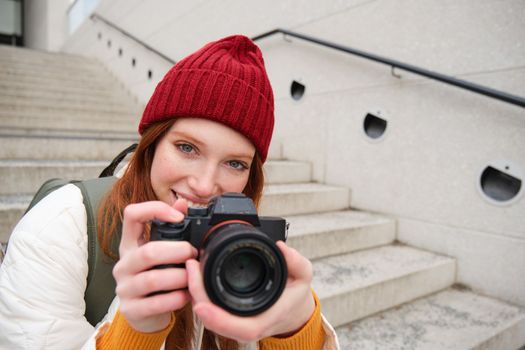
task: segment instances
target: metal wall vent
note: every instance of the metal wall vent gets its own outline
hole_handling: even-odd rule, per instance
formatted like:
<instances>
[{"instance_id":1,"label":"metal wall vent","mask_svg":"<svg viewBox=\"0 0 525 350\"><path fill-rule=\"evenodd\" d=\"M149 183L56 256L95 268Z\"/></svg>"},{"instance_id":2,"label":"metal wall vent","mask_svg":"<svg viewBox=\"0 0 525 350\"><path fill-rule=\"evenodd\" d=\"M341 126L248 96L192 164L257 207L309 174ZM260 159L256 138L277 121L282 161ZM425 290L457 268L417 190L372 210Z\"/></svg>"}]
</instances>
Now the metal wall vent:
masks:
<instances>
[{"instance_id":1,"label":"metal wall vent","mask_svg":"<svg viewBox=\"0 0 525 350\"><path fill-rule=\"evenodd\" d=\"M499 161L485 167L481 173L479 181L479 188L484 198L493 204L502 205L510 204L518 199L523 191L523 173L515 166L509 162Z\"/></svg>"},{"instance_id":2,"label":"metal wall vent","mask_svg":"<svg viewBox=\"0 0 525 350\"><path fill-rule=\"evenodd\" d=\"M291 96L293 99L298 101L299 100L303 97L305 90L305 85L302 84L294 80L291 85L290 92L291 92Z\"/></svg>"},{"instance_id":3,"label":"metal wall vent","mask_svg":"<svg viewBox=\"0 0 525 350\"><path fill-rule=\"evenodd\" d=\"M364 119L363 124L363 128L366 135L370 138L374 140L378 140L382 138L386 132L387 128L388 121L383 117L381 112L377 112L375 113L367 113Z\"/></svg>"}]
</instances>

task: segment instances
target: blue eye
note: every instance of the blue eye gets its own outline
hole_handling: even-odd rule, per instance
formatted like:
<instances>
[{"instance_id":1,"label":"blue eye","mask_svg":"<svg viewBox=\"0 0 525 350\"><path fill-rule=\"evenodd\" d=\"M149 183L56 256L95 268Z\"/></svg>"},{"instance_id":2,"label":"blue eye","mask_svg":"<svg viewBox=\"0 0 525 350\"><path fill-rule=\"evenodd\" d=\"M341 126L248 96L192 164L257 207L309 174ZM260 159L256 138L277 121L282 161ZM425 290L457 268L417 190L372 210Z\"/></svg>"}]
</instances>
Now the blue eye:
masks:
<instances>
[{"instance_id":1,"label":"blue eye","mask_svg":"<svg viewBox=\"0 0 525 350\"><path fill-rule=\"evenodd\" d=\"M192 153L194 151L194 147L193 146L185 143L177 145L178 149L185 153Z\"/></svg>"},{"instance_id":2,"label":"blue eye","mask_svg":"<svg viewBox=\"0 0 525 350\"><path fill-rule=\"evenodd\" d=\"M243 163L239 161L235 161L229 161L229 166L235 169L240 170L246 169L249 167Z\"/></svg>"}]
</instances>

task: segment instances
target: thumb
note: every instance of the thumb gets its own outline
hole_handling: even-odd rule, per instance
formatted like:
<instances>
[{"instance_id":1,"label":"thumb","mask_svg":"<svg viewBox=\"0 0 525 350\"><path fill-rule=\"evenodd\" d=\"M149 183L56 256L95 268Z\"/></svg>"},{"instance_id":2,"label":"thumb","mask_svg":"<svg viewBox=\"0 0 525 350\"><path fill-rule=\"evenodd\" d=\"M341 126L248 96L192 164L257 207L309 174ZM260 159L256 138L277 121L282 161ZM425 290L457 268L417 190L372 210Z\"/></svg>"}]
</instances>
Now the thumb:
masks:
<instances>
[{"instance_id":1,"label":"thumb","mask_svg":"<svg viewBox=\"0 0 525 350\"><path fill-rule=\"evenodd\" d=\"M306 258L299 253L296 249L289 247L282 241L278 241L276 244L279 248L283 254L288 268L289 278L296 279L305 280L310 282L313 274L313 270L311 262Z\"/></svg>"}]
</instances>

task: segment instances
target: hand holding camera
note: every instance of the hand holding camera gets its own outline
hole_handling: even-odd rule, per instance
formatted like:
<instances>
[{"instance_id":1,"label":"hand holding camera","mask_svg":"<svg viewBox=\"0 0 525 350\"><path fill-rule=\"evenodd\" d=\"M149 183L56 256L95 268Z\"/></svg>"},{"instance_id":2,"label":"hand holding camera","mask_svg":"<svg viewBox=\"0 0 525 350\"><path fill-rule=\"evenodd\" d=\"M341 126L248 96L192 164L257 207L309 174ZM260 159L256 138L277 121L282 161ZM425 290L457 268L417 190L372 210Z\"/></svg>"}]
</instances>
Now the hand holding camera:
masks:
<instances>
[{"instance_id":1,"label":"hand holding camera","mask_svg":"<svg viewBox=\"0 0 525 350\"><path fill-rule=\"evenodd\" d=\"M299 331L309 320L315 309L315 302L311 291L312 267L309 261L293 248L288 247L282 242L276 242L285 259L288 271L288 276L285 289L279 299L266 311L250 317L238 316L228 312L215 304L209 299L204 287L201 272L201 263L194 259L187 260L186 266L188 273L188 284L192 300L193 310L202 322L206 328L225 337L246 343L259 340L271 336L287 337Z\"/></svg>"},{"instance_id":2,"label":"hand holding camera","mask_svg":"<svg viewBox=\"0 0 525 350\"><path fill-rule=\"evenodd\" d=\"M203 322L206 328L224 336L246 342L273 335L282 335L299 330L308 320L316 307L311 291L312 268L310 262L296 251L279 241L286 239L286 221L281 218L258 217L250 200L241 195L228 194L216 198L207 209L187 209L185 201L176 201L175 209L162 202L149 202L131 205L125 210L119 261L115 267L114 274L117 281L117 294L121 300L120 310L132 327L143 332L157 331L166 327L170 320L171 311L180 309L191 299L194 311ZM142 235L148 222L152 223L151 240L147 245Z\"/></svg>"},{"instance_id":3,"label":"hand holding camera","mask_svg":"<svg viewBox=\"0 0 525 350\"><path fill-rule=\"evenodd\" d=\"M207 208L189 208L187 217L181 222L173 223L154 220L151 225L151 241L186 241L199 250L204 285L209 298L216 304L231 313L243 316L255 315L271 307L280 296L285 286L287 275L286 263L282 254L275 244L276 240L286 240L286 222L283 218L269 217L258 217L253 201L240 193L227 193L213 199ZM159 266L157 268L178 267L172 264Z\"/></svg>"},{"instance_id":4,"label":"hand holding camera","mask_svg":"<svg viewBox=\"0 0 525 350\"><path fill-rule=\"evenodd\" d=\"M176 263L182 264L189 259L197 257L198 251L188 242L147 242L144 238L145 230L150 221L156 218L163 221L176 222L182 221L187 211L187 204L183 201L177 201L173 207L161 201L153 201L129 205L124 209L122 235L119 247L119 260L112 271L117 283L116 293L120 300L120 312L132 327L138 331L148 333L163 329L170 323L172 311L183 308L191 299L188 290L186 269L182 268L160 269L152 269L158 265ZM147 295L160 290L168 290L172 292L147 297Z\"/></svg>"}]
</instances>

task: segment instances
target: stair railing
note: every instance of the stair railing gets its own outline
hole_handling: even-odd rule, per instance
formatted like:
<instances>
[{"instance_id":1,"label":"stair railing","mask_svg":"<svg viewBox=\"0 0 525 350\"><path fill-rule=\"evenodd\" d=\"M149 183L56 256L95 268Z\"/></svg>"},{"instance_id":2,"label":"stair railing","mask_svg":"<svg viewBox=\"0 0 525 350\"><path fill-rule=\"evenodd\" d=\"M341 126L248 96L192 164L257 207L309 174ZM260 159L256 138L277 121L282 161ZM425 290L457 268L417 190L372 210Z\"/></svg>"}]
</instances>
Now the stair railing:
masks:
<instances>
[{"instance_id":1,"label":"stair railing","mask_svg":"<svg viewBox=\"0 0 525 350\"><path fill-rule=\"evenodd\" d=\"M397 68L422 76L464 89L473 92L519 106L525 108L525 98L463 80L435 72L412 65L359 50L329 42L327 41L287 30L278 28L254 37L251 39L256 41L279 33L320 45L361 57L370 60L390 66L393 69Z\"/></svg>"},{"instance_id":2,"label":"stair railing","mask_svg":"<svg viewBox=\"0 0 525 350\"><path fill-rule=\"evenodd\" d=\"M373 54L327 41L284 29L278 28L253 37L252 40L257 41L280 33L284 35L296 38L363 58L379 63L390 66L392 71L397 68L418 75L479 94L525 108L525 98L481 85L456 78L392 59ZM118 31L127 37L135 41L150 51L161 57L171 64L175 64L176 61L161 53L126 31L120 28L108 20L98 14L94 13L89 17L93 20L99 20Z\"/></svg>"},{"instance_id":3,"label":"stair railing","mask_svg":"<svg viewBox=\"0 0 525 350\"><path fill-rule=\"evenodd\" d=\"M145 43L128 32L122 29L114 24L110 21L99 15L100 14L93 13L89 18L93 21L99 20L117 31L136 42L145 48L168 62L173 65L176 61L167 56Z\"/></svg>"}]
</instances>

